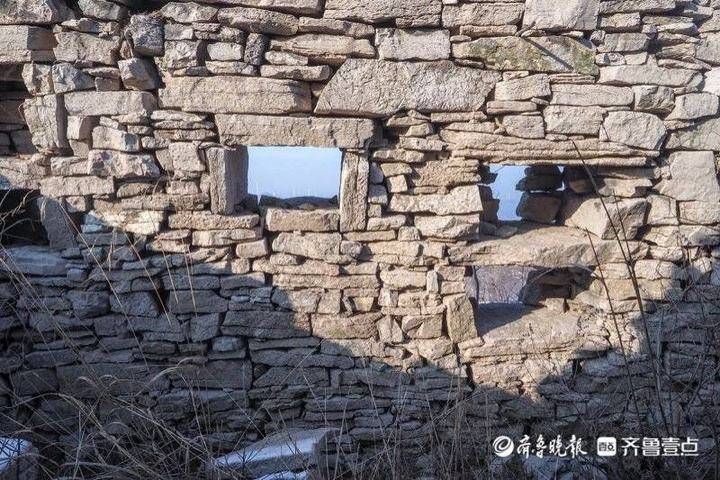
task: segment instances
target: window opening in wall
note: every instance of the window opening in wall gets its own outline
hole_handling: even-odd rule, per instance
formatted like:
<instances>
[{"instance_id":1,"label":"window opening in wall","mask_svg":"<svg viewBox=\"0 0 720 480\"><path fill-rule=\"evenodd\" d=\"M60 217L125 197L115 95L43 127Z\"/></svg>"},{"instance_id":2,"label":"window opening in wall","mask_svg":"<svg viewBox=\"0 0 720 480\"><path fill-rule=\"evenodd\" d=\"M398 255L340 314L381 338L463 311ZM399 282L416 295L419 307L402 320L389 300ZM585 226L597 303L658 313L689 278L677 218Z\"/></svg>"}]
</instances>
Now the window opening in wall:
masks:
<instances>
[{"instance_id":1,"label":"window opening in wall","mask_svg":"<svg viewBox=\"0 0 720 480\"><path fill-rule=\"evenodd\" d=\"M473 267L472 275L468 280L468 294L475 302L478 319L487 318L499 319L494 326L514 321L527 315L554 315L573 312L573 297L588 289L590 283L589 270L579 267L547 265L562 261L538 258L536 266L532 264L533 258L525 256L525 265L512 264L512 255L494 257L491 262ZM554 165L489 165L482 183L492 191L492 199L486 202L485 222L495 223L496 229L488 225L489 241L507 241L516 235L524 235L531 231L541 232L531 238L540 241L544 228L555 239L564 234L563 229L577 228L564 222L564 216L569 192L564 191L565 168ZM504 240L492 240L497 236Z\"/></svg>"},{"instance_id":2,"label":"window opening in wall","mask_svg":"<svg viewBox=\"0 0 720 480\"><path fill-rule=\"evenodd\" d=\"M496 328L523 318L555 318L559 315L577 315L572 306L572 300L579 292L587 290L591 279L589 270L577 268L542 268L507 265L479 266L473 269L473 275L468 283L468 295L474 302L479 331L485 333Z\"/></svg>"},{"instance_id":3,"label":"window opening in wall","mask_svg":"<svg viewBox=\"0 0 720 480\"><path fill-rule=\"evenodd\" d=\"M0 156L30 155L37 152L33 145L28 127L24 118L22 105L25 99L30 97L21 76L21 69L17 66L6 66L4 71L0 72Z\"/></svg>"},{"instance_id":4,"label":"window opening in wall","mask_svg":"<svg viewBox=\"0 0 720 480\"><path fill-rule=\"evenodd\" d=\"M525 266L505 265L493 265L491 266L478 266L474 268L471 289L472 295L479 305L486 304L523 304L531 306L543 306L547 299L568 299L579 289L584 289L589 279L589 273L587 269L575 268L541 268Z\"/></svg>"},{"instance_id":5,"label":"window opening in wall","mask_svg":"<svg viewBox=\"0 0 720 480\"><path fill-rule=\"evenodd\" d=\"M554 223L561 205L561 199L560 190L563 184L563 170L555 165L540 166L492 165L490 169L492 184L491 184L494 200L497 206L497 220L501 222L524 220L540 223L550 224Z\"/></svg>"},{"instance_id":6,"label":"window opening in wall","mask_svg":"<svg viewBox=\"0 0 720 480\"><path fill-rule=\"evenodd\" d=\"M304 147L248 147L248 192L260 198L260 204L266 204L281 200L297 203L324 203L337 204L339 192L342 158L342 153L339 149Z\"/></svg>"},{"instance_id":7,"label":"window opening in wall","mask_svg":"<svg viewBox=\"0 0 720 480\"><path fill-rule=\"evenodd\" d=\"M499 221L512 221L521 219L516 212L523 192L516 189L517 184L524 178L525 167L521 166L505 165L493 165L490 169L491 173L496 177L492 185L493 197L499 202L497 216Z\"/></svg>"}]
</instances>

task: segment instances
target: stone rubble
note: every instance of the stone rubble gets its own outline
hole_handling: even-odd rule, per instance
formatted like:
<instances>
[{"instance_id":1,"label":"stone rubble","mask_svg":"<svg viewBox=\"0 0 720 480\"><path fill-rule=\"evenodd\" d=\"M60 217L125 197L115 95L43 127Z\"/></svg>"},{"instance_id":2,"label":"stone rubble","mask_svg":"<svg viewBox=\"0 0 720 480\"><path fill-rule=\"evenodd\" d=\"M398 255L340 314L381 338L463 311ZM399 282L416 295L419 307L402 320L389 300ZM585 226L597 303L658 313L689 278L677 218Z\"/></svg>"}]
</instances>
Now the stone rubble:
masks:
<instances>
[{"instance_id":1,"label":"stone rubble","mask_svg":"<svg viewBox=\"0 0 720 480\"><path fill-rule=\"evenodd\" d=\"M27 213L35 235L3 235L0 259L0 432L14 432L18 422L71 457L77 447L65 428L34 424L29 410L48 417L69 409L54 393L94 402L100 387L134 401L180 431L194 435L194 401L200 401L214 422L208 442L215 453L236 451L289 426L303 432L342 427L344 437L371 453L388 431L402 431L408 446L423 441L427 420L460 398L467 407L467 423L485 439L498 432L564 428L580 424L625 428L655 413L650 350L674 394L671 411L695 421L693 435L710 438L718 426L713 378L697 379L697 362L712 372L719 356L702 348L719 314L707 304L719 298L720 192L717 175L720 146L720 4L715 0L570 0L482 1L460 0L255 0L172 2L140 9L125 0L5 0L0 9L0 182L9 193L29 193ZM343 151L338 197L329 201L261 199L248 195L248 146L329 147ZM472 284L485 278L479 268L526 268L533 273L518 296L524 305L505 309L478 305ZM517 223L499 220L500 202L493 193L494 165L525 165ZM641 412L635 412L619 341L629 354ZM253 471L256 476L279 473L302 479L304 464Z\"/></svg>"}]
</instances>

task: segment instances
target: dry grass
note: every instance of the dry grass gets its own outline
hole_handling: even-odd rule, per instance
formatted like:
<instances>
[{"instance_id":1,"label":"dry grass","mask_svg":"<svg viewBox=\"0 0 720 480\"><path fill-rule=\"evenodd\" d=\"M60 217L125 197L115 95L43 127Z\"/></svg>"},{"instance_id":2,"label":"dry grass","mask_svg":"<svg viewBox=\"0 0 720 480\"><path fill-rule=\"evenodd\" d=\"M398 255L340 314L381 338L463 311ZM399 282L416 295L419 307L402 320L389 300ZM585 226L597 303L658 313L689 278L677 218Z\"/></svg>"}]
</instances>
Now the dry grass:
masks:
<instances>
[{"instance_id":1,"label":"dry grass","mask_svg":"<svg viewBox=\"0 0 720 480\"><path fill-rule=\"evenodd\" d=\"M152 386L137 389L142 393L117 394L105 378L86 378L97 393L90 399L59 393L12 399L14 408L0 409L0 424L10 425L8 434L29 438L41 447L43 478L170 480L168 479L206 479L206 461L231 447L240 448L264 433L263 418L275 418L280 428L294 426L280 412L263 411L247 416L247 427L233 438L223 440L217 436L221 422L196 389L189 387L190 423L166 419L156 411L144 390L152 390ZM327 477L335 479L368 480L402 480L410 478L439 480L514 479L527 478L519 459L502 464L488 450L495 435L508 433L508 426L495 425L493 418L477 416L477 404L482 404L485 393L480 386L468 395L463 389L466 380L458 378L454 383L458 389L443 406L427 398L425 406L427 421L415 431L409 431L393 426L380 429L378 441L343 445L338 462L326 466ZM661 436L692 434L698 424L716 425L714 407L710 405L704 417L686 419L683 425L674 420L668 406L687 398L703 406L709 389L713 388L718 372L698 370L692 378L675 379L663 363L645 311L640 304L639 330L645 334L641 342L651 360L653 384L650 388L635 387L632 366L635 360L623 340L627 336L620 321L623 317L611 310L609 315L624 363L632 408L625 417L638 435ZM610 478L659 479L719 479L717 452L683 460L667 459L617 459L600 465ZM42 300L43 295L29 279L18 273L9 278L21 296L33 300L36 309L51 313ZM627 430L607 431L605 426L586 422L565 427L580 428L588 438L599 434L627 436ZM708 320L702 326L710 333L703 347L709 357L716 353L714 333L717 327ZM338 427L346 438L350 417L325 422L327 426ZM182 375L176 366L168 366L149 383L165 377ZM627 255L626 260L636 292L640 298L639 282L633 269L634 259ZM717 312L716 301L699 295L698 303ZM53 334L72 346L74 339L59 327ZM624 233L619 229L615 233L619 247L629 253ZM320 398L324 394L308 383L305 387L309 398ZM397 419L404 416L403 402L397 402L393 413ZM601 270L596 273L605 286L609 305L614 304ZM538 424L526 425L534 432L557 426ZM699 285L689 282L686 287L686 296L694 295ZM38 405L55 404L55 413L47 414ZM656 419L632 412L657 411ZM107 269L109 265L100 258L94 258L95 265ZM688 258L685 266L692 279L692 259ZM0 348L19 338L0 339ZM26 330L24 334L41 342L36 333ZM387 412L378 407L375 413L378 419ZM366 392L377 403L373 390ZM111 293L116 295L115 287L109 282ZM712 440L718 439L717 432L712 431ZM301 366L296 373L302 375Z\"/></svg>"}]
</instances>

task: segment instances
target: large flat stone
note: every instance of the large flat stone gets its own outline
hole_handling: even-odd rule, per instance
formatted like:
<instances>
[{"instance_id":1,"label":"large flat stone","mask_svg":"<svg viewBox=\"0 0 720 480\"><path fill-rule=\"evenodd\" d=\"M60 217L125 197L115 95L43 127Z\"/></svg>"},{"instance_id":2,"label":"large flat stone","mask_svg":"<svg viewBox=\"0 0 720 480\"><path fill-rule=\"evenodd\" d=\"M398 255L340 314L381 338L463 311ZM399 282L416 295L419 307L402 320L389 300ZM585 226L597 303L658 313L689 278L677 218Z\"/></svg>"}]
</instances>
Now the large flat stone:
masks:
<instances>
[{"instance_id":1,"label":"large flat stone","mask_svg":"<svg viewBox=\"0 0 720 480\"><path fill-rule=\"evenodd\" d=\"M375 50L369 40L337 35L321 34L304 34L287 38L273 39L270 44L271 49L304 56L317 60L325 60L329 62L350 57L363 58L374 58Z\"/></svg>"},{"instance_id":2,"label":"large flat stone","mask_svg":"<svg viewBox=\"0 0 720 480\"><path fill-rule=\"evenodd\" d=\"M276 232L306 231L313 232L322 232L337 231L339 222L339 213L335 210L328 210L322 209L307 211L276 208L269 208L265 215L265 223L267 231Z\"/></svg>"},{"instance_id":3,"label":"large flat stone","mask_svg":"<svg viewBox=\"0 0 720 480\"><path fill-rule=\"evenodd\" d=\"M335 255L339 255L340 251L341 236L339 234L325 233L308 233L303 235L283 232L272 242L272 251L322 260Z\"/></svg>"},{"instance_id":4,"label":"large flat stone","mask_svg":"<svg viewBox=\"0 0 720 480\"><path fill-rule=\"evenodd\" d=\"M699 152L675 152L669 155L668 159L669 169L669 178L664 179L658 186L660 193L678 200L687 201L720 202L720 187L718 183L715 157L712 151L703 151Z\"/></svg>"},{"instance_id":5,"label":"large flat stone","mask_svg":"<svg viewBox=\"0 0 720 480\"><path fill-rule=\"evenodd\" d=\"M68 262L57 253L46 247L32 246L25 246L21 247L6 247L0 255L2 258L2 270L29 275L62 276L66 275Z\"/></svg>"},{"instance_id":6,"label":"large flat stone","mask_svg":"<svg viewBox=\"0 0 720 480\"><path fill-rule=\"evenodd\" d=\"M111 66L115 66L117 57L116 53L120 46L118 39L109 39L86 33L72 31L56 33L57 45L54 50L55 56L57 60L71 63L76 62L92 62Z\"/></svg>"},{"instance_id":7,"label":"large flat stone","mask_svg":"<svg viewBox=\"0 0 720 480\"><path fill-rule=\"evenodd\" d=\"M323 0L232 0L230 3L246 6L274 10L285 11L290 13L315 15L321 13L323 8Z\"/></svg>"},{"instance_id":8,"label":"large flat stone","mask_svg":"<svg viewBox=\"0 0 720 480\"><path fill-rule=\"evenodd\" d=\"M392 196L389 207L389 211L402 212L429 212L441 215L476 213L482 212L483 208L480 190L477 186L461 186L451 190L445 195L440 194L428 195L413 195L397 194Z\"/></svg>"},{"instance_id":9,"label":"large flat stone","mask_svg":"<svg viewBox=\"0 0 720 480\"><path fill-rule=\"evenodd\" d=\"M246 77L228 77L219 76L203 78L174 77L166 82L166 87L158 92L163 108L177 108L189 112L278 114L309 111L311 107L311 98L309 86L295 81Z\"/></svg>"},{"instance_id":10,"label":"large flat stone","mask_svg":"<svg viewBox=\"0 0 720 480\"><path fill-rule=\"evenodd\" d=\"M160 375L162 368L153 366L149 367L140 364L124 365L120 369L116 363L94 363L96 364L73 365L62 366L57 368L57 375L61 392L81 398L98 398L107 394L120 395L131 395L141 392L160 390L168 388L170 383L166 375Z\"/></svg>"},{"instance_id":11,"label":"large flat stone","mask_svg":"<svg viewBox=\"0 0 720 480\"><path fill-rule=\"evenodd\" d=\"M566 225L588 231L600 238L610 240L618 238L623 241L634 240L644 223L648 202L644 199L623 199L616 202L611 202L606 198L604 208L600 198L567 197L561 214Z\"/></svg>"},{"instance_id":12,"label":"large flat stone","mask_svg":"<svg viewBox=\"0 0 720 480\"><path fill-rule=\"evenodd\" d=\"M208 362L204 365L181 367L180 371L183 381L187 383L190 388L229 389L242 390L246 390L251 387L253 378L252 371L252 365L249 361L237 360L220 360Z\"/></svg>"},{"instance_id":13,"label":"large flat stone","mask_svg":"<svg viewBox=\"0 0 720 480\"><path fill-rule=\"evenodd\" d=\"M371 0L360 2L353 0L326 0L324 17L332 19L352 20L367 23L384 23L395 20L399 27L423 27L439 25L442 6L442 0Z\"/></svg>"},{"instance_id":14,"label":"large flat stone","mask_svg":"<svg viewBox=\"0 0 720 480\"><path fill-rule=\"evenodd\" d=\"M518 233L508 239L499 239L495 237L484 238L467 246L449 247L449 254L452 263L482 266L493 265L512 265L557 268L585 266L594 266L600 263L622 263L624 258L616 240L594 240L591 244L585 232L574 228L555 226L542 226L527 224L520 226ZM623 248L629 250L633 258L643 258L649 247L641 243L631 241L623 244Z\"/></svg>"},{"instance_id":15,"label":"large flat stone","mask_svg":"<svg viewBox=\"0 0 720 480\"><path fill-rule=\"evenodd\" d=\"M97 170L92 171L100 176L112 176L118 178L157 178L160 174L160 170L152 154L133 154L120 152L109 150L91 150L88 154L88 162Z\"/></svg>"},{"instance_id":16,"label":"large flat stone","mask_svg":"<svg viewBox=\"0 0 720 480\"><path fill-rule=\"evenodd\" d=\"M464 361L469 361L473 358L491 357L496 358L508 355L540 355L550 352L572 352L584 345L583 331L578 317L569 313L561 314L543 309L534 309L521 305L491 304L479 306L478 314L484 321L480 323L481 342L471 340L461 344L460 348Z\"/></svg>"},{"instance_id":17,"label":"large flat stone","mask_svg":"<svg viewBox=\"0 0 720 480\"><path fill-rule=\"evenodd\" d=\"M544 109L543 114L546 126L546 131L550 133L566 134L570 135L577 134L595 136L599 133L603 120L605 112L603 108L595 106L580 106L550 105Z\"/></svg>"},{"instance_id":18,"label":"large flat stone","mask_svg":"<svg viewBox=\"0 0 720 480\"><path fill-rule=\"evenodd\" d=\"M310 323L307 315L290 312L261 311L229 311L222 326L223 332L230 334L246 336L258 339L278 339L310 336Z\"/></svg>"},{"instance_id":19,"label":"large flat stone","mask_svg":"<svg viewBox=\"0 0 720 480\"><path fill-rule=\"evenodd\" d=\"M218 14L218 22L236 27L249 32L282 35L292 35L298 32L298 20L295 16L263 9L240 7L235 8L229 8L220 10Z\"/></svg>"},{"instance_id":20,"label":"large flat stone","mask_svg":"<svg viewBox=\"0 0 720 480\"><path fill-rule=\"evenodd\" d=\"M669 120L695 120L704 117L714 116L718 113L719 103L718 96L708 93L691 93L684 95L680 95L676 97L673 111L664 119Z\"/></svg>"},{"instance_id":21,"label":"large flat stone","mask_svg":"<svg viewBox=\"0 0 720 480\"><path fill-rule=\"evenodd\" d=\"M260 146L302 146L364 149L376 134L376 126L372 120L365 119L306 117L289 117L254 115L230 115L218 114L215 119L223 144L237 146L245 145Z\"/></svg>"},{"instance_id":22,"label":"large flat stone","mask_svg":"<svg viewBox=\"0 0 720 480\"><path fill-rule=\"evenodd\" d=\"M676 8L676 0L609 0L601 3L600 12L604 14L639 12L664 12L672 10Z\"/></svg>"},{"instance_id":23,"label":"large flat stone","mask_svg":"<svg viewBox=\"0 0 720 480\"><path fill-rule=\"evenodd\" d=\"M59 23L65 19L70 12L66 6L64 1L58 0L4 0L0 6L0 24L9 24L13 25L22 24L48 24Z\"/></svg>"},{"instance_id":24,"label":"large flat stone","mask_svg":"<svg viewBox=\"0 0 720 480\"><path fill-rule=\"evenodd\" d=\"M445 5L443 9L442 20L443 26L447 28L457 28L468 25L487 26L512 25L518 23L522 19L524 7L522 3L464 3L457 5Z\"/></svg>"},{"instance_id":25,"label":"large flat stone","mask_svg":"<svg viewBox=\"0 0 720 480\"><path fill-rule=\"evenodd\" d=\"M665 68L654 65L622 65L620 66L611 66L600 68L600 74L599 83L619 85L645 85L649 84L672 87L681 87L690 83L696 75L700 75L697 71L678 68Z\"/></svg>"},{"instance_id":26,"label":"large flat stone","mask_svg":"<svg viewBox=\"0 0 720 480\"><path fill-rule=\"evenodd\" d=\"M634 98L634 93L632 89L628 87L621 87L605 85L591 84L556 84L552 86L552 96L551 103L561 105L584 106L619 106L632 105Z\"/></svg>"},{"instance_id":27,"label":"large flat stone","mask_svg":"<svg viewBox=\"0 0 720 480\"><path fill-rule=\"evenodd\" d=\"M558 73L573 72L594 75L599 70L595 64L595 54L593 50L579 41L563 36L553 36L524 38L512 37L480 38L476 40L453 45L453 52L455 57L482 61L489 68L497 70L528 70L536 72L554 72Z\"/></svg>"},{"instance_id":28,"label":"large flat stone","mask_svg":"<svg viewBox=\"0 0 720 480\"><path fill-rule=\"evenodd\" d=\"M385 60L444 60L449 58L451 53L450 34L448 30L395 29L391 28L383 28L376 31L375 43L378 49L379 58Z\"/></svg>"},{"instance_id":29,"label":"large flat stone","mask_svg":"<svg viewBox=\"0 0 720 480\"><path fill-rule=\"evenodd\" d=\"M50 61L55 59L52 50L55 45L55 41L51 32L47 29L22 25L14 26L10 26L0 25L0 44L4 47L0 51L0 64L7 64L24 63L34 61Z\"/></svg>"},{"instance_id":30,"label":"large flat stone","mask_svg":"<svg viewBox=\"0 0 720 480\"><path fill-rule=\"evenodd\" d=\"M361 60L351 59L344 63L322 92L316 108L316 113L379 116L388 116L403 110L438 111L462 111L477 110L482 107L488 94L500 78L497 73L455 66L450 62L414 63L402 63L377 60Z\"/></svg>"},{"instance_id":31,"label":"large flat stone","mask_svg":"<svg viewBox=\"0 0 720 480\"><path fill-rule=\"evenodd\" d=\"M596 164L601 163L627 165L641 165L646 163L646 158L655 155L643 150L638 150L621 144L593 139L588 139L569 141L553 141L542 139L523 139L506 136L484 133L456 131L446 129L441 132L441 138L450 144L456 154L473 158L481 158L490 160L495 162L534 163L542 162L567 164L587 162Z\"/></svg>"},{"instance_id":32,"label":"large flat stone","mask_svg":"<svg viewBox=\"0 0 720 480\"><path fill-rule=\"evenodd\" d=\"M132 92L128 91L102 92L85 91L81 92L74 92L64 95L65 105L69 115L76 116L104 116L127 115L147 116L155 110L157 103L153 94L146 92Z\"/></svg>"},{"instance_id":33,"label":"large flat stone","mask_svg":"<svg viewBox=\"0 0 720 480\"><path fill-rule=\"evenodd\" d=\"M704 121L697 122L692 128L673 132L668 142L668 148L678 148L698 150L720 150L720 135L717 133L720 132L720 118L711 118Z\"/></svg>"},{"instance_id":34,"label":"large flat stone","mask_svg":"<svg viewBox=\"0 0 720 480\"><path fill-rule=\"evenodd\" d=\"M619 111L609 113L603 124L602 134L606 136L608 140L630 146L651 150L656 150L661 147L666 135L666 129L661 119L652 114L636 112Z\"/></svg>"},{"instance_id":35,"label":"large flat stone","mask_svg":"<svg viewBox=\"0 0 720 480\"><path fill-rule=\"evenodd\" d=\"M528 100L534 97L549 97L552 93L549 78L547 74L539 74L501 82L496 85L495 96L495 100L500 101L509 101Z\"/></svg>"},{"instance_id":36,"label":"large flat stone","mask_svg":"<svg viewBox=\"0 0 720 480\"><path fill-rule=\"evenodd\" d=\"M720 33L713 33L703 37L697 47L696 54L697 59L704 61L713 65L717 65L720 64Z\"/></svg>"},{"instance_id":37,"label":"large flat stone","mask_svg":"<svg viewBox=\"0 0 720 480\"><path fill-rule=\"evenodd\" d=\"M97 219L101 224L117 228L125 232L141 235L153 235L159 233L161 224L165 217L164 212L157 211L127 210L112 210L94 211L90 214Z\"/></svg>"},{"instance_id":38,"label":"large flat stone","mask_svg":"<svg viewBox=\"0 0 720 480\"><path fill-rule=\"evenodd\" d=\"M720 67L711 70L705 73L704 78L703 91L714 94L720 96Z\"/></svg>"},{"instance_id":39,"label":"large flat stone","mask_svg":"<svg viewBox=\"0 0 720 480\"><path fill-rule=\"evenodd\" d=\"M259 216L254 214L242 215L220 215L207 212L181 212L170 215L169 220L169 225L171 229L214 230L248 229L257 226L260 221Z\"/></svg>"},{"instance_id":40,"label":"large flat stone","mask_svg":"<svg viewBox=\"0 0 720 480\"><path fill-rule=\"evenodd\" d=\"M53 197L88 195L107 195L115 192L112 178L101 178L93 176L82 176L80 177L49 177L40 181L40 189L42 194L46 196Z\"/></svg>"},{"instance_id":41,"label":"large flat stone","mask_svg":"<svg viewBox=\"0 0 720 480\"><path fill-rule=\"evenodd\" d=\"M567 0L560 2L556 0L527 0L525 7L525 14L523 20L523 27L553 31L564 30L593 30L597 27L599 0Z\"/></svg>"}]
</instances>

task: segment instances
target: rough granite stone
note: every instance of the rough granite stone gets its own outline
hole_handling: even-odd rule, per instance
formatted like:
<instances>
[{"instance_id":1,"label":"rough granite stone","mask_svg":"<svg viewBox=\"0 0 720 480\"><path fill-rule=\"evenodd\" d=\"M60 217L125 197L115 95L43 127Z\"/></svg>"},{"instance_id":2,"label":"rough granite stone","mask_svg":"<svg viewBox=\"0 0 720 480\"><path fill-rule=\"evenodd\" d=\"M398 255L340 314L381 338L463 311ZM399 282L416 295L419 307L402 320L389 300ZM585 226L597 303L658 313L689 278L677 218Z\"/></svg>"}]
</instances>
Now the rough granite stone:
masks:
<instances>
[{"instance_id":1,"label":"rough granite stone","mask_svg":"<svg viewBox=\"0 0 720 480\"><path fill-rule=\"evenodd\" d=\"M599 198L571 197L563 206L562 216L565 224L593 233L597 237L608 240L619 239L623 241L635 239L644 223L648 202L644 199L625 199L613 202L609 199L605 199L605 207Z\"/></svg>"},{"instance_id":2,"label":"rough granite stone","mask_svg":"<svg viewBox=\"0 0 720 480\"><path fill-rule=\"evenodd\" d=\"M70 12L65 3L59 0L5 0L0 8L0 25L36 24L48 24L59 23L69 16Z\"/></svg>"},{"instance_id":3,"label":"rough granite stone","mask_svg":"<svg viewBox=\"0 0 720 480\"><path fill-rule=\"evenodd\" d=\"M589 84L556 84L552 86L552 96L551 103L561 105L590 106L623 106L632 104L634 98L633 89L626 87L619 87L603 85Z\"/></svg>"},{"instance_id":4,"label":"rough granite stone","mask_svg":"<svg viewBox=\"0 0 720 480\"><path fill-rule=\"evenodd\" d=\"M34 61L50 61L54 59L52 50L56 44L51 31L44 28L28 26L10 26L0 25L0 42L2 42L4 48L0 53L0 65L24 63Z\"/></svg>"},{"instance_id":5,"label":"rough granite stone","mask_svg":"<svg viewBox=\"0 0 720 480\"><path fill-rule=\"evenodd\" d=\"M157 107L157 102L154 96L147 92L116 91L118 92L75 92L64 95L65 107L69 115L80 116L100 116L125 115L148 116Z\"/></svg>"},{"instance_id":6,"label":"rough granite stone","mask_svg":"<svg viewBox=\"0 0 720 480\"><path fill-rule=\"evenodd\" d=\"M46 96L34 98L26 100L23 106L24 116L32 136L32 140L39 150L47 152L57 152L68 147L68 143L66 135L67 121L65 110L63 106L63 100L62 96L54 95L46 95Z\"/></svg>"},{"instance_id":7,"label":"rough granite stone","mask_svg":"<svg viewBox=\"0 0 720 480\"><path fill-rule=\"evenodd\" d=\"M666 135L666 129L662 121L656 115L645 113L627 112L619 111L617 112L610 112L603 123L601 135L606 136L608 140L630 146L651 150L656 150L661 147Z\"/></svg>"},{"instance_id":8,"label":"rough granite stone","mask_svg":"<svg viewBox=\"0 0 720 480\"><path fill-rule=\"evenodd\" d=\"M451 51L449 30L423 30L382 28L376 30L375 41L378 51L379 58L383 60L396 60L400 61L411 60L442 60L449 59Z\"/></svg>"},{"instance_id":9,"label":"rough granite stone","mask_svg":"<svg viewBox=\"0 0 720 480\"><path fill-rule=\"evenodd\" d=\"M715 158L714 153L707 151L699 152L675 152L669 155L668 159L669 169L669 178L663 180L659 187L660 193L681 201L691 201L720 202L720 184L718 184Z\"/></svg>"},{"instance_id":10,"label":"rough granite stone","mask_svg":"<svg viewBox=\"0 0 720 480\"><path fill-rule=\"evenodd\" d=\"M482 38L468 42L453 44L453 54L458 58L482 61L488 68L495 70L526 70L551 73L574 72L593 75L598 72L593 50L581 42L564 36L549 36L528 38L512 37Z\"/></svg>"},{"instance_id":11,"label":"rough granite stone","mask_svg":"<svg viewBox=\"0 0 720 480\"><path fill-rule=\"evenodd\" d=\"M90 34L79 32L59 32L55 34L57 45L54 49L55 56L57 60L73 63L74 62L92 62L100 64L113 66L115 65L119 43L116 39L106 39Z\"/></svg>"},{"instance_id":12,"label":"rough granite stone","mask_svg":"<svg viewBox=\"0 0 720 480\"><path fill-rule=\"evenodd\" d=\"M265 214L265 225L268 231L277 232L305 231L314 232L322 232L337 231L339 220L339 215L337 211L333 210L325 210L301 211L273 208L268 208Z\"/></svg>"},{"instance_id":13,"label":"rough granite stone","mask_svg":"<svg viewBox=\"0 0 720 480\"><path fill-rule=\"evenodd\" d=\"M163 108L178 108L188 112L278 114L309 111L311 107L310 91L307 85L295 81L244 77L209 77L205 78L175 77L168 81L158 94Z\"/></svg>"},{"instance_id":14,"label":"rough granite stone","mask_svg":"<svg viewBox=\"0 0 720 480\"><path fill-rule=\"evenodd\" d=\"M295 16L273 11L253 8L239 7L234 8L226 8L219 11L217 18L220 23L245 30L254 33L286 35L293 35L297 33L298 27L298 20Z\"/></svg>"},{"instance_id":15,"label":"rough granite stone","mask_svg":"<svg viewBox=\"0 0 720 480\"><path fill-rule=\"evenodd\" d=\"M322 92L314 112L320 114L334 114L378 116L388 116L403 110L414 109L422 111L457 111L479 109L499 78L495 73L454 66L448 62L422 63L401 63L376 60L350 60L344 63Z\"/></svg>"},{"instance_id":16,"label":"rough granite stone","mask_svg":"<svg viewBox=\"0 0 720 480\"><path fill-rule=\"evenodd\" d=\"M369 0L365 2L357 2L353 0L327 0L325 6L324 17L332 19L348 20L374 24L381 24L394 19L399 27L430 27L439 25L442 6L441 0Z\"/></svg>"},{"instance_id":17,"label":"rough granite stone","mask_svg":"<svg viewBox=\"0 0 720 480\"><path fill-rule=\"evenodd\" d=\"M557 92L552 92L548 75L544 74L539 74L497 83L495 91L495 100L500 101L507 101L528 100L534 98L539 98L553 96L553 101L555 101L557 96Z\"/></svg>"},{"instance_id":18,"label":"rough granite stone","mask_svg":"<svg viewBox=\"0 0 720 480\"><path fill-rule=\"evenodd\" d=\"M560 2L553 0L527 0L525 7L525 13L523 19L523 27L551 31L568 30L594 30L597 26L598 20L599 0L571 0Z\"/></svg>"},{"instance_id":19,"label":"rough granite stone","mask_svg":"<svg viewBox=\"0 0 720 480\"><path fill-rule=\"evenodd\" d=\"M443 9L442 20L443 26L447 28L456 28L468 25L486 26L509 25L518 23L522 19L524 9L522 4L518 3L463 3L458 5L445 5Z\"/></svg>"},{"instance_id":20,"label":"rough granite stone","mask_svg":"<svg viewBox=\"0 0 720 480\"><path fill-rule=\"evenodd\" d=\"M471 186L464 186L454 188L445 195L415 195L397 194L392 196L389 207L390 211L401 212L429 212L441 215L475 213L479 213L483 211L483 206L479 188Z\"/></svg>"},{"instance_id":21,"label":"rough granite stone","mask_svg":"<svg viewBox=\"0 0 720 480\"><path fill-rule=\"evenodd\" d=\"M229 145L277 146L275 145L347 148L355 148L360 149L366 147L376 135L376 128L373 121L365 119L355 119L308 117L288 117L253 115L226 115L220 114L215 117L219 133L224 144Z\"/></svg>"}]
</instances>

